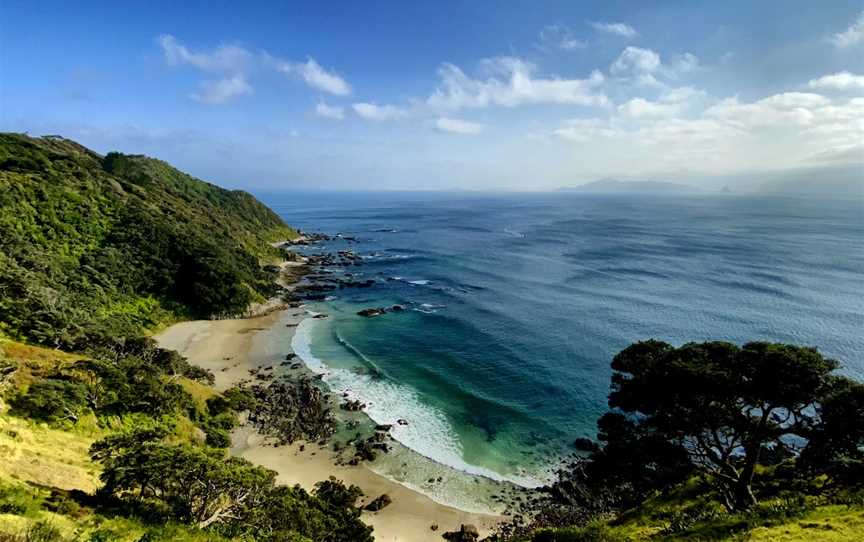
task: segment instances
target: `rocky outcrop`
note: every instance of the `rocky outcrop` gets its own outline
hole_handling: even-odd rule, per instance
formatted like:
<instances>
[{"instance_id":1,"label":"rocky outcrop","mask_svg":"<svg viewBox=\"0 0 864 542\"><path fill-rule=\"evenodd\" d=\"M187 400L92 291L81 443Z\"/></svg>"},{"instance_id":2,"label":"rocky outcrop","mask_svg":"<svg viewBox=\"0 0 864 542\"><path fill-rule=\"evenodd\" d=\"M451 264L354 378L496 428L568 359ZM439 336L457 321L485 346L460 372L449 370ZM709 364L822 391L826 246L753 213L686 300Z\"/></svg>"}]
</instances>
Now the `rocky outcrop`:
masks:
<instances>
[{"instance_id":1,"label":"rocky outcrop","mask_svg":"<svg viewBox=\"0 0 864 542\"><path fill-rule=\"evenodd\" d=\"M474 542L478 540L479 536L479 532L476 526L469 524L463 524L458 531L445 532L442 537L451 542Z\"/></svg>"},{"instance_id":2,"label":"rocky outcrop","mask_svg":"<svg viewBox=\"0 0 864 542\"><path fill-rule=\"evenodd\" d=\"M386 308L367 308L357 312L357 315L365 317L373 317L382 315L386 313Z\"/></svg>"},{"instance_id":3,"label":"rocky outcrop","mask_svg":"<svg viewBox=\"0 0 864 542\"><path fill-rule=\"evenodd\" d=\"M349 400L339 406L343 410L350 411L354 412L363 410L367 405L358 400Z\"/></svg>"},{"instance_id":4,"label":"rocky outcrop","mask_svg":"<svg viewBox=\"0 0 864 542\"><path fill-rule=\"evenodd\" d=\"M379 316L385 314L389 312L400 312L405 310L404 306L398 304L389 307L385 307L367 308L357 312L358 316L369 317L374 317Z\"/></svg>"},{"instance_id":5,"label":"rocky outcrop","mask_svg":"<svg viewBox=\"0 0 864 542\"><path fill-rule=\"evenodd\" d=\"M384 508L392 503L392 499L387 494L383 494L378 497L365 506L364 509L369 511L376 512Z\"/></svg>"}]
</instances>

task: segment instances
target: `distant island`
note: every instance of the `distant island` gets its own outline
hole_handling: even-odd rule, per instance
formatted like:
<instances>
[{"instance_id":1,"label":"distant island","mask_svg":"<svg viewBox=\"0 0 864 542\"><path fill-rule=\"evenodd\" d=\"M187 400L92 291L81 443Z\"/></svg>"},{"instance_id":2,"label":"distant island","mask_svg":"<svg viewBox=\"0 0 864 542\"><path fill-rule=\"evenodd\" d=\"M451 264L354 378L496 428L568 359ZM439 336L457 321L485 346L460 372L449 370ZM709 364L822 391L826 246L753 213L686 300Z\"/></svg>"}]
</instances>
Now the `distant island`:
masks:
<instances>
[{"instance_id":1,"label":"distant island","mask_svg":"<svg viewBox=\"0 0 864 542\"><path fill-rule=\"evenodd\" d=\"M558 189L559 192L604 193L683 193L698 192L699 188L689 185L659 181L624 181L612 178L603 178L598 180L575 186L565 186Z\"/></svg>"}]
</instances>

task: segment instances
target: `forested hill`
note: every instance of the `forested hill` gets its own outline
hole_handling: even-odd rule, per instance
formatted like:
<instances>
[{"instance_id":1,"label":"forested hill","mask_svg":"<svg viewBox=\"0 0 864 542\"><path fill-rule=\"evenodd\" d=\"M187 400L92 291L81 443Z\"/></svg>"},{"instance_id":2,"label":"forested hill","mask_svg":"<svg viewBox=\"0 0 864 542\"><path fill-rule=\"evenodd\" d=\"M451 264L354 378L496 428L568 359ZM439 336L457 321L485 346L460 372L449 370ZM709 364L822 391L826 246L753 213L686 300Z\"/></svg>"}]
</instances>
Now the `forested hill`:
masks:
<instances>
[{"instance_id":1,"label":"forested hill","mask_svg":"<svg viewBox=\"0 0 864 542\"><path fill-rule=\"evenodd\" d=\"M133 336L160 323L181 317L207 317L244 312L249 303L264 298L273 291L273 270L265 265L279 256L268 242L296 237L298 233L247 192L224 190L181 172L162 161L143 156L112 153L102 156L68 139L52 136L37 138L9 133L0 135L0 334L43 344L75 349L82 341L103 335Z\"/></svg>"}]
</instances>

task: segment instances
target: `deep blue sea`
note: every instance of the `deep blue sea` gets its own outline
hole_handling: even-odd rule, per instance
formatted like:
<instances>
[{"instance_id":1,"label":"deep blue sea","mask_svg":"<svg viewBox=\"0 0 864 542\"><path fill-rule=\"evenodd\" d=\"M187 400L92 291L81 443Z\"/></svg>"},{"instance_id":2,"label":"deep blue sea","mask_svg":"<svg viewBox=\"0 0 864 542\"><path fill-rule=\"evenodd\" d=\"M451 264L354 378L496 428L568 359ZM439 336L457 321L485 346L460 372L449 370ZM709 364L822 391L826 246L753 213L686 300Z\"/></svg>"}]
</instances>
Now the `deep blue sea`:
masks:
<instances>
[{"instance_id":1,"label":"deep blue sea","mask_svg":"<svg viewBox=\"0 0 864 542\"><path fill-rule=\"evenodd\" d=\"M477 474L527 484L544 479L556 458L570 451L574 437L594 435L596 418L605 410L612 356L632 342L654 337L674 344L712 339L740 342L766 340L812 345L843 363L843 372L864 380L864 201L723 195L690 196L539 194L316 193L312 194L260 194L261 199L291 224L304 230L358 237L359 243L333 241L311 250L353 250L363 255L364 265L347 269L358 278L377 280L371 289L339 289L331 300L309 307L331 317L304 321L293 344L304 359L326 373L329 386L368 402L367 413L379 423L409 422L393 430L398 441L439 463ZM359 309L399 303L409 310L368 319L355 315Z\"/></svg>"}]
</instances>

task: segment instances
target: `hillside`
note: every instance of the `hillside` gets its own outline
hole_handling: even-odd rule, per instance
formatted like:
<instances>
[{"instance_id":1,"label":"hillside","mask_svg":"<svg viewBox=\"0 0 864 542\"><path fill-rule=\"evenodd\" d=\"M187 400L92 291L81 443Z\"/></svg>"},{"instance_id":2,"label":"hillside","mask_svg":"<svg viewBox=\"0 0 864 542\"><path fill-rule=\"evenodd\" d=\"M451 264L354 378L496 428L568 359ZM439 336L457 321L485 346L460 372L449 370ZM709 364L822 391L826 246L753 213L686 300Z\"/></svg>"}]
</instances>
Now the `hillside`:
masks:
<instances>
[{"instance_id":1,"label":"hillside","mask_svg":"<svg viewBox=\"0 0 864 542\"><path fill-rule=\"evenodd\" d=\"M275 484L276 473L229 454L230 432L262 404L247 388L235 387L219 394L213 387L214 375L143 335L151 328L185 317L225 316L244 312L250 303L275 293L276 263L282 255L270 242L298 234L248 193L226 190L193 178L154 158L111 153L103 157L67 139L0 134L0 496L0 542L106 541L202 541L241 540L370 542L372 529L360 522L359 489L332 479L320 482L309 491ZM267 419L300 439L317 440L318 435L293 426L311 403L328 415L319 393L294 402L295 387L283 385L270 394L281 407ZM271 426L257 425L267 435Z\"/></svg>"},{"instance_id":2,"label":"hillside","mask_svg":"<svg viewBox=\"0 0 864 542\"><path fill-rule=\"evenodd\" d=\"M295 237L298 233L247 192L226 190L192 177L159 160L143 156L111 153L104 157L70 140L54 136L35 138L20 134L0 134L0 334L48 345L74 348L85 336L132 335L179 317L205 317L236 314L273 291L273 275L263 266L278 255L267 242Z\"/></svg>"}]
</instances>

